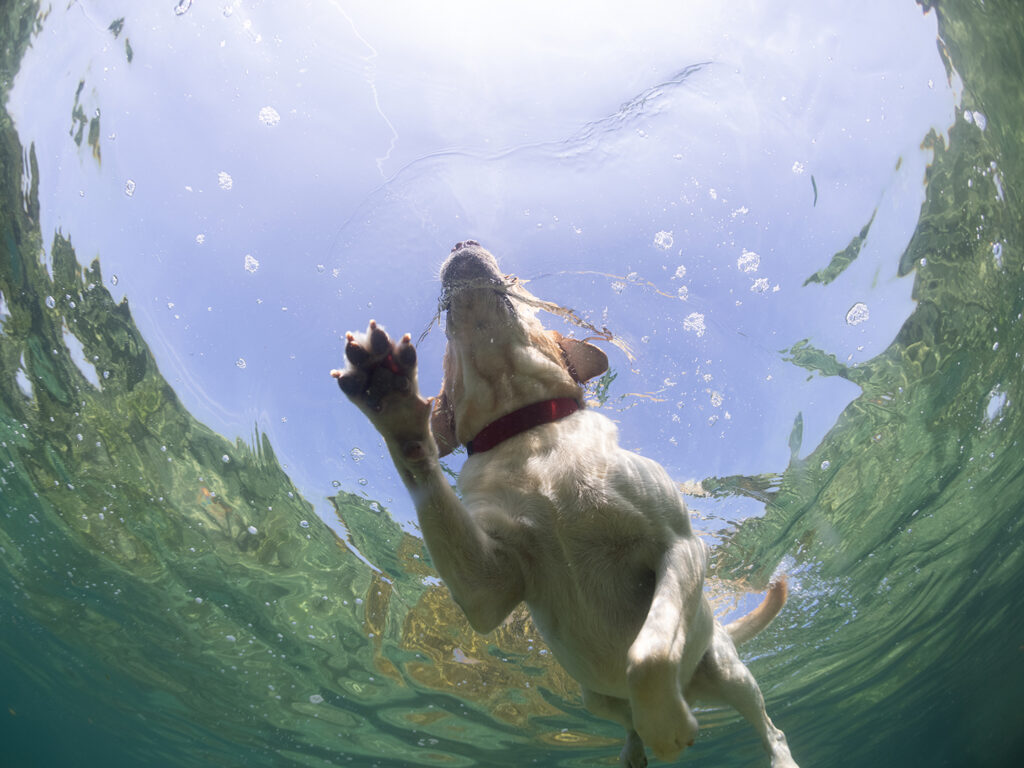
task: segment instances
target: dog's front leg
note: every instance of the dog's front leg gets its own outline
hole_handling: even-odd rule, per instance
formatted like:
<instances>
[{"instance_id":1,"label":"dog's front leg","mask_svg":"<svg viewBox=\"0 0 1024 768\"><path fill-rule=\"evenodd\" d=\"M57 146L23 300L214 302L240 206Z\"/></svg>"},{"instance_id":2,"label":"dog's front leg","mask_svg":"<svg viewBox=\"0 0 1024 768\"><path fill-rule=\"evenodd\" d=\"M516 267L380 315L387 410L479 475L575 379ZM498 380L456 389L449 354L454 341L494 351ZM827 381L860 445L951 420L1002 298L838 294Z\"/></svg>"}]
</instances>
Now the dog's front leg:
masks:
<instances>
[{"instance_id":1,"label":"dog's front leg","mask_svg":"<svg viewBox=\"0 0 1024 768\"><path fill-rule=\"evenodd\" d=\"M706 548L701 541L691 535L675 540L657 566L657 580L648 616L629 650L627 673L634 728L660 760L671 760L694 741L699 727L683 696L683 688L692 675L710 641L713 627L713 616L702 591L707 559Z\"/></svg>"},{"instance_id":2,"label":"dog's front leg","mask_svg":"<svg viewBox=\"0 0 1024 768\"><path fill-rule=\"evenodd\" d=\"M397 470L413 499L423 536L437 570L476 631L487 632L496 627L523 598L523 576L517 560L505 544L499 527L502 515L487 517L486 529L457 498L440 467L438 450L429 425L432 401L419 396L416 372L416 354L408 333L396 346L382 328L372 321L365 336L347 333L346 356L349 366L343 371L332 371L345 395L364 413L384 439Z\"/></svg>"}]
</instances>

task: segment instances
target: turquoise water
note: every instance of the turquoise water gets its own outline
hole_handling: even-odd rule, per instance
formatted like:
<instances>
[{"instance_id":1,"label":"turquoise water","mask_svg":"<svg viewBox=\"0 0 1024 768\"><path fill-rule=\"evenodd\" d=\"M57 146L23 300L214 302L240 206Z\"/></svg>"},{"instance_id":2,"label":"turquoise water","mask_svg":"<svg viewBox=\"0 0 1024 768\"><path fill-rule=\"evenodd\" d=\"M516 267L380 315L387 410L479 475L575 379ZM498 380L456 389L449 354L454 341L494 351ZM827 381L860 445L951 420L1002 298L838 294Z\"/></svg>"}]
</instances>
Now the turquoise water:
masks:
<instances>
[{"instance_id":1,"label":"turquoise water","mask_svg":"<svg viewBox=\"0 0 1024 768\"><path fill-rule=\"evenodd\" d=\"M182 404L197 391L184 377L165 378L153 352L191 343L143 336L134 304L104 267L108 255L76 247L75 216L40 204L49 147L27 142L6 110L0 116L0 651L0 761L4 766L95 765L208 766L614 765L621 741L618 728L590 717L523 613L486 638L472 633L438 581L399 499L371 495L353 474L317 496L275 455L276 431L257 417L246 439L226 439ZM862 357L839 354L813 334L783 336L758 354L816 384L842 380L854 395L819 429L810 402L768 436L790 457L783 463L709 475L689 486L696 523L715 543L711 585L723 612L778 570L789 572L794 591L782 616L744 652L800 765L1016 766L1024 755L1024 602L1021 598L1024 425L1019 401L1024 373L1024 267L1021 207L1024 20L1017 2L934 3L942 59L960 91L950 130L918 137L934 151L906 247L872 255L912 287L912 306L891 335ZM683 765L765 765L753 733L730 712L703 712L701 737ZM869 213L844 226L833 258L803 260L794 267L808 291L840 282L865 260L879 221ZM50 19L36 4L13 2L0 6L4 105L30 43L41 45ZM61 118L87 167L102 167L106 113L86 111L89 87L60 101ZM621 358L604 405L624 427L641 413L627 386L630 364ZM129 14L123 28L103 22L99 31L128 66L146 62ZM356 415L338 407L330 423L309 421L307 435L355 429ZM804 179L805 209L825 206L834 188ZM309 365L327 388L335 347ZM654 441L641 447L673 468L679 459ZM690 306L714 307L694 276ZM308 310L288 334L325 321Z\"/></svg>"}]
</instances>

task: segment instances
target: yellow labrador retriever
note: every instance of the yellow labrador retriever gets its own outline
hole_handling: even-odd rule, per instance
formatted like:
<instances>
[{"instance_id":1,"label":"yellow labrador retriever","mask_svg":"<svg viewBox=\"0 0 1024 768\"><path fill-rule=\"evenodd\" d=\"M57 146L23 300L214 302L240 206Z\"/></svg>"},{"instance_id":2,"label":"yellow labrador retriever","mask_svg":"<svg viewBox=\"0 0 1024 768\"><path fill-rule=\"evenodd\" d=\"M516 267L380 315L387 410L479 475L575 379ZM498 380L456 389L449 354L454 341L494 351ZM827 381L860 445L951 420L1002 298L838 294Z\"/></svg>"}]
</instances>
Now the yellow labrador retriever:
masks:
<instances>
[{"instance_id":1,"label":"yellow labrador retriever","mask_svg":"<svg viewBox=\"0 0 1024 768\"><path fill-rule=\"evenodd\" d=\"M407 333L397 344L372 320L366 335L347 334L347 369L333 372L341 388L378 429L415 504L422 533L437 570L476 631L492 631L523 600L555 657L582 686L584 703L594 713L622 724L628 731L620 765L641 768L646 765L645 742L659 759L671 760L694 742L698 729L689 701L720 702L733 706L757 728L774 768L796 768L783 733L768 719L757 683L737 655L735 644L755 636L776 616L786 600L785 582L774 583L762 605L725 628L715 620L703 590L708 551L694 534L686 508L673 481L658 463L620 448L615 425L599 412L583 407L581 383L607 370L607 357L598 348L542 328L520 287L502 275L493 256L474 241L457 244L441 269L442 305L447 312L443 387L439 398L424 399L418 392L415 350ZM469 454L458 480L459 497L450 486L438 459L461 443Z\"/></svg>"}]
</instances>

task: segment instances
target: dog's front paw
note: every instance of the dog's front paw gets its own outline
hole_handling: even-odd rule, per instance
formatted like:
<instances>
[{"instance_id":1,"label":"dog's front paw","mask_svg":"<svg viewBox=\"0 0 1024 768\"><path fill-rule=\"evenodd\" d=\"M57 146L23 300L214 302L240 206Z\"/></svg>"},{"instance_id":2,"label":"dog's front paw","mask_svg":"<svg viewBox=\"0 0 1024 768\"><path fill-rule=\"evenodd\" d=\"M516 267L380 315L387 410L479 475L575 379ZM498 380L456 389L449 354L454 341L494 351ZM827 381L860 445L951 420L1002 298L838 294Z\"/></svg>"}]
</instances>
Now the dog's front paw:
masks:
<instances>
[{"instance_id":1,"label":"dog's front paw","mask_svg":"<svg viewBox=\"0 0 1024 768\"><path fill-rule=\"evenodd\" d=\"M345 371L335 370L331 372L348 398L363 410L375 413L381 412L389 396L412 394L415 398L416 353L408 333L396 346L384 329L371 320L366 334L360 337L351 332L347 332L345 354L349 364Z\"/></svg>"},{"instance_id":2,"label":"dog's front paw","mask_svg":"<svg viewBox=\"0 0 1024 768\"><path fill-rule=\"evenodd\" d=\"M402 446L404 455L412 444L430 437L429 424L430 402L419 396L416 373L416 352L408 333L396 344L382 328L371 320L366 334L358 336L350 332L346 334L345 354L348 364L345 370L331 370L344 394L363 411L386 440L397 440Z\"/></svg>"}]
</instances>

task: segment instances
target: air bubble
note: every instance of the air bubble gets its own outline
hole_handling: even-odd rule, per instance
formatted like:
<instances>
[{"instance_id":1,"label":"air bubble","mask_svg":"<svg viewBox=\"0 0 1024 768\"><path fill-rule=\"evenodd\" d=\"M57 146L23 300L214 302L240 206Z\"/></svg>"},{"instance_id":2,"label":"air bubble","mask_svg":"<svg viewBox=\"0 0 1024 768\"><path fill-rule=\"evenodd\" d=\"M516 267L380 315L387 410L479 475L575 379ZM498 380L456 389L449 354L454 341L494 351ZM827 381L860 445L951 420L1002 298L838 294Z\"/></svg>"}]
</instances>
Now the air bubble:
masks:
<instances>
[{"instance_id":1,"label":"air bubble","mask_svg":"<svg viewBox=\"0 0 1024 768\"><path fill-rule=\"evenodd\" d=\"M277 110L270 106L265 106L259 111L258 118L264 124L268 126L275 126L280 122L281 117Z\"/></svg>"},{"instance_id":2,"label":"air bubble","mask_svg":"<svg viewBox=\"0 0 1024 768\"><path fill-rule=\"evenodd\" d=\"M869 319L870 315L867 305L861 302L857 302L849 309L846 315L846 322L848 325L855 326L865 322Z\"/></svg>"},{"instance_id":3,"label":"air bubble","mask_svg":"<svg viewBox=\"0 0 1024 768\"><path fill-rule=\"evenodd\" d=\"M1000 415L1007 402L1008 398L1006 393L1001 391L998 386L990 390L989 401L986 407L986 420L990 422L995 421Z\"/></svg>"},{"instance_id":4,"label":"air bubble","mask_svg":"<svg viewBox=\"0 0 1024 768\"><path fill-rule=\"evenodd\" d=\"M684 319L683 326L684 330L695 333L698 337L702 337L706 333L705 319L703 314L694 312L689 315Z\"/></svg>"},{"instance_id":5,"label":"air bubble","mask_svg":"<svg viewBox=\"0 0 1024 768\"><path fill-rule=\"evenodd\" d=\"M741 255L737 260L737 268L746 273L758 271L760 261L760 256L755 252L744 249Z\"/></svg>"}]
</instances>

